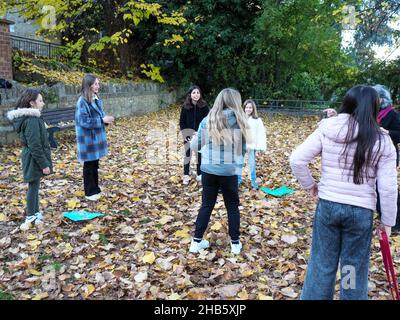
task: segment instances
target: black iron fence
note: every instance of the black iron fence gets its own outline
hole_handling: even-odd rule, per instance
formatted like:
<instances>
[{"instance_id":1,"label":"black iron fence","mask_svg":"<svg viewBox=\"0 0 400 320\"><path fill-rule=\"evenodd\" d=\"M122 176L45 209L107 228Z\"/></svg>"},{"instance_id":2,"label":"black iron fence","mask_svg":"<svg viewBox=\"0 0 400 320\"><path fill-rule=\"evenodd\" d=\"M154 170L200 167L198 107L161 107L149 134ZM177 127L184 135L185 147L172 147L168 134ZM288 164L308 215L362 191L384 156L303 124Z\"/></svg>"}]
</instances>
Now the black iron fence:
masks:
<instances>
[{"instance_id":1,"label":"black iron fence","mask_svg":"<svg viewBox=\"0 0 400 320\"><path fill-rule=\"evenodd\" d=\"M281 114L302 115L300 116L309 115L315 115L320 117L324 116L323 110L329 108L333 108L338 109L340 102L334 102L318 100L298 100L276 99L270 99L267 98L263 99L254 99L257 106L257 109L261 112L266 112L270 114Z\"/></svg>"},{"instance_id":2,"label":"black iron fence","mask_svg":"<svg viewBox=\"0 0 400 320\"><path fill-rule=\"evenodd\" d=\"M33 39L21 37L19 36L11 35L12 48L15 49L34 54L34 55L46 57L51 58L59 58L64 52L66 48L60 45L54 43Z\"/></svg>"},{"instance_id":3,"label":"black iron fence","mask_svg":"<svg viewBox=\"0 0 400 320\"><path fill-rule=\"evenodd\" d=\"M339 106L341 102L334 102L319 100L298 100L276 99L271 99L267 98L265 99L254 99L254 100L259 108L274 108L272 109L281 108L306 109L310 109L321 110L328 108L335 108Z\"/></svg>"}]
</instances>

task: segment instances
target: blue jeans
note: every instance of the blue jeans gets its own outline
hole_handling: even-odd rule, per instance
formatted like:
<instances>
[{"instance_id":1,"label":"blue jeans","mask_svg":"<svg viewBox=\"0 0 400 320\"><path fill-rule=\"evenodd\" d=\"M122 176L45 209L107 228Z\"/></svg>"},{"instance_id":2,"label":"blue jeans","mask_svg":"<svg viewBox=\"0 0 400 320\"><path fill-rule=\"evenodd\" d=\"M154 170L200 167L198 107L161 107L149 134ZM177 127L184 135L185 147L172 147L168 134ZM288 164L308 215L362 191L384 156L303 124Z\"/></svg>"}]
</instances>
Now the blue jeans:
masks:
<instances>
[{"instance_id":1,"label":"blue jeans","mask_svg":"<svg viewBox=\"0 0 400 320\"><path fill-rule=\"evenodd\" d=\"M251 150L247 150L248 156L248 160L250 172L251 183L253 188L257 188L259 187L257 183L256 182L256 150L250 149ZM238 176L238 184L240 184L242 179L242 171L243 167L241 167L240 172L240 173Z\"/></svg>"},{"instance_id":2,"label":"blue jeans","mask_svg":"<svg viewBox=\"0 0 400 320\"><path fill-rule=\"evenodd\" d=\"M311 251L305 280L301 296L301 300L332 300L335 292L336 275L339 261L341 269L340 300L368 300L368 281L369 261L373 222L373 210L335 202L319 199L314 219Z\"/></svg>"}]
</instances>

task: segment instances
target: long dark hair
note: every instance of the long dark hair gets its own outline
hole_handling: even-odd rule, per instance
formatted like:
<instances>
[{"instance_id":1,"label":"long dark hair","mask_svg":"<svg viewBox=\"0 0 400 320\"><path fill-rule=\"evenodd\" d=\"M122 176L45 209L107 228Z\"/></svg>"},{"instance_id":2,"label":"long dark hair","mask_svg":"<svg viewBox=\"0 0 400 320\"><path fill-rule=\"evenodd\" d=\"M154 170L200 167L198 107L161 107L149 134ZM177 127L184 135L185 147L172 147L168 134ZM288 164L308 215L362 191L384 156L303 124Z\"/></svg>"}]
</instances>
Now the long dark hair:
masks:
<instances>
[{"instance_id":1,"label":"long dark hair","mask_svg":"<svg viewBox=\"0 0 400 320\"><path fill-rule=\"evenodd\" d=\"M93 94L90 88L95 82L97 78L98 79L95 75L91 74L86 74L83 79L82 81L81 94L86 100L89 103L91 103L93 99Z\"/></svg>"},{"instance_id":2,"label":"long dark hair","mask_svg":"<svg viewBox=\"0 0 400 320\"><path fill-rule=\"evenodd\" d=\"M31 108L30 102L35 101L36 101L40 93L41 92L35 89L25 89L17 101L15 107L15 109L27 108Z\"/></svg>"},{"instance_id":3,"label":"long dark hair","mask_svg":"<svg viewBox=\"0 0 400 320\"><path fill-rule=\"evenodd\" d=\"M369 86L359 85L350 89L346 94L339 113L346 113L350 115L347 134L345 140L345 145L342 156L345 156L345 164L347 168L347 156L349 145L353 143L357 144L356 150L354 156L354 161L352 165L353 172L353 181L356 185L364 183L364 178L369 179L367 165L375 165L381 146L381 140L382 132L377 122L377 115L379 111L379 97L377 91ZM377 152L373 152L374 147L377 140L379 141Z\"/></svg>"},{"instance_id":4,"label":"long dark hair","mask_svg":"<svg viewBox=\"0 0 400 320\"><path fill-rule=\"evenodd\" d=\"M207 106L207 104L205 100L203 99L203 95L201 90L199 86L195 85L194 85L190 87L186 94L186 96L185 100L183 104L183 107L187 109L190 109L194 107L194 105L192 102L191 95L192 91L196 89L199 90L200 94L200 98L198 102L197 101L197 106L199 106L201 108Z\"/></svg>"}]
</instances>

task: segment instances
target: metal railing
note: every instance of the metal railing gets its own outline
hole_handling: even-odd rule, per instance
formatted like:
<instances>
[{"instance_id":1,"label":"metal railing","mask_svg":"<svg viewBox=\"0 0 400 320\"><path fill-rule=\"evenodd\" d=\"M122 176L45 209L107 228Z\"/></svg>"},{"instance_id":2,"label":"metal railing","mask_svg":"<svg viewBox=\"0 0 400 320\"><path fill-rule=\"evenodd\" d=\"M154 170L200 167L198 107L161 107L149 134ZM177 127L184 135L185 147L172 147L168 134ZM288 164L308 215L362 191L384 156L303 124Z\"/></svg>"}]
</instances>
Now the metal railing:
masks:
<instances>
[{"instance_id":1,"label":"metal railing","mask_svg":"<svg viewBox=\"0 0 400 320\"><path fill-rule=\"evenodd\" d=\"M339 106L341 102L334 102L319 100L298 100L276 99L263 98L254 100L259 108L282 108L305 109L315 109L317 110L332 107L334 108Z\"/></svg>"},{"instance_id":2,"label":"metal railing","mask_svg":"<svg viewBox=\"0 0 400 320\"><path fill-rule=\"evenodd\" d=\"M257 105L257 109L263 112L273 113L278 114L285 114L308 115L316 115L323 116L323 110L327 108L336 108L336 109L340 106L340 102L333 102L318 100L299 100L277 99L267 99L253 99Z\"/></svg>"},{"instance_id":3,"label":"metal railing","mask_svg":"<svg viewBox=\"0 0 400 320\"><path fill-rule=\"evenodd\" d=\"M51 58L58 58L62 55L65 50L65 47L54 43L33 39L21 37L19 36L11 35L12 49L15 49L34 54L34 55L46 57Z\"/></svg>"}]
</instances>

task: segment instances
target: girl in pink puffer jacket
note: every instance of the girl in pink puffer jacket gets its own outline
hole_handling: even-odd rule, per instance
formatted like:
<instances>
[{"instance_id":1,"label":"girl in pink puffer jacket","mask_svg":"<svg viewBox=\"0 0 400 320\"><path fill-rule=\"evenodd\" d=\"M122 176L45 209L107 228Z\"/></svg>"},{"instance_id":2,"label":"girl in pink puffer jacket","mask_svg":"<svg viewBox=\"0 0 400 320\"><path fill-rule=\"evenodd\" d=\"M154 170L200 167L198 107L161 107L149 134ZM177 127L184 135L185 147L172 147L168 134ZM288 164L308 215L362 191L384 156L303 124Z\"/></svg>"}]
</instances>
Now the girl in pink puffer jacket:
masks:
<instances>
[{"instance_id":1,"label":"girl in pink puffer jacket","mask_svg":"<svg viewBox=\"0 0 400 320\"><path fill-rule=\"evenodd\" d=\"M319 198L314 220L312 242L307 272L302 292L301 299L333 299L337 268L340 260L342 280L340 294L340 299L368 299L368 267L373 225L372 221L376 203L376 183L382 199L381 227L390 235L390 227L395 224L397 211L397 178L395 149L388 134L380 128L376 120L379 109L378 93L370 86L356 86L347 92L338 116L322 120L317 128L291 155L290 162L293 173L297 178L304 189L308 190L310 194ZM307 166L310 161L320 154L322 158L322 174L319 184L315 182ZM343 279L349 279L345 284Z\"/></svg>"}]
</instances>

